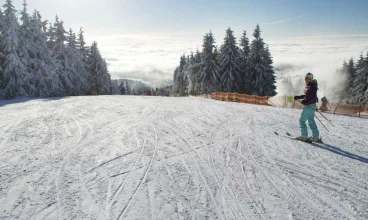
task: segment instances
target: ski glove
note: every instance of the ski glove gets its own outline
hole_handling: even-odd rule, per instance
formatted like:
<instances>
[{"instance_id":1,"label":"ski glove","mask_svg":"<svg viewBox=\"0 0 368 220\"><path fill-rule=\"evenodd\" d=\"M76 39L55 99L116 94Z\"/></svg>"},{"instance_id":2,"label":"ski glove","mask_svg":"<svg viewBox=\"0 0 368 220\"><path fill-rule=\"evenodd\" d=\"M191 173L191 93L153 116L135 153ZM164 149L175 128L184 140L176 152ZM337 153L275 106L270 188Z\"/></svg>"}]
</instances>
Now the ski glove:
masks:
<instances>
[{"instance_id":1,"label":"ski glove","mask_svg":"<svg viewBox=\"0 0 368 220\"><path fill-rule=\"evenodd\" d=\"M301 96L294 96L294 100L302 99L301 98Z\"/></svg>"}]
</instances>

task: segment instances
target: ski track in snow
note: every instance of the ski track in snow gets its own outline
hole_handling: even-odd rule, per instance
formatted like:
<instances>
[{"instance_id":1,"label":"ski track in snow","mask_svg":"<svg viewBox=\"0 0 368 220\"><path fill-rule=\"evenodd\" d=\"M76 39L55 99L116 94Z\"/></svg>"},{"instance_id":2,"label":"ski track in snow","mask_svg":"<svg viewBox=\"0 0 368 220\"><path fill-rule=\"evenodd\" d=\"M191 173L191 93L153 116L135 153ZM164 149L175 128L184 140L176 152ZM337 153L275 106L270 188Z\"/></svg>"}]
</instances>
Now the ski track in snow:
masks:
<instances>
[{"instance_id":1,"label":"ski track in snow","mask_svg":"<svg viewBox=\"0 0 368 220\"><path fill-rule=\"evenodd\" d=\"M287 137L299 135L299 118L301 110L277 108L211 100L191 97L187 98L128 96L96 96L92 97L72 97L57 99L36 99L12 104L7 101L0 101L0 219L207 219L368 219L368 139L367 120L326 114L335 127L324 121L330 132L326 131L317 121L321 135L326 144L310 144L293 140Z\"/></svg>"}]
</instances>

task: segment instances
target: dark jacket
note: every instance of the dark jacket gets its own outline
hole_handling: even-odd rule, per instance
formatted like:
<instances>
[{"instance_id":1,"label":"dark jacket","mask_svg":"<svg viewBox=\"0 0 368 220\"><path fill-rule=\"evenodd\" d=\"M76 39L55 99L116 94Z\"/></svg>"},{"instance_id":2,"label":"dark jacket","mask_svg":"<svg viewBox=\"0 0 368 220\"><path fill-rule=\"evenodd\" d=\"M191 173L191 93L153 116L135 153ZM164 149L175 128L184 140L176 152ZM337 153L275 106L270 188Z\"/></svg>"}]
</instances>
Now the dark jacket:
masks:
<instances>
[{"instance_id":1,"label":"dark jacket","mask_svg":"<svg viewBox=\"0 0 368 220\"><path fill-rule=\"evenodd\" d=\"M313 80L307 84L304 91L305 95L299 97L302 98L303 98L302 103L304 105L308 105L313 104L317 102L317 93L318 87L317 80Z\"/></svg>"}]
</instances>

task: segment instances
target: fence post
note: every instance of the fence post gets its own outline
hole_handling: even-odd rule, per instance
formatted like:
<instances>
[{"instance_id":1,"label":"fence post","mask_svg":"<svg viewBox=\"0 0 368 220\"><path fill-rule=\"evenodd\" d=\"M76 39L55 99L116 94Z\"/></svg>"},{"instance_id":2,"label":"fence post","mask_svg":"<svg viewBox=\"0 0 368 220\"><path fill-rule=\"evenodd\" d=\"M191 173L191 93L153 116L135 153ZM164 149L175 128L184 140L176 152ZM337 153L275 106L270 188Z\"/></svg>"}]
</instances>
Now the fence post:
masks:
<instances>
[{"instance_id":1,"label":"fence post","mask_svg":"<svg viewBox=\"0 0 368 220\"><path fill-rule=\"evenodd\" d=\"M336 111L340 103L338 103L335 109L333 114L335 114Z\"/></svg>"},{"instance_id":2,"label":"fence post","mask_svg":"<svg viewBox=\"0 0 368 220\"><path fill-rule=\"evenodd\" d=\"M285 95L284 104L284 106L282 107L286 108L287 106L287 95Z\"/></svg>"}]
</instances>

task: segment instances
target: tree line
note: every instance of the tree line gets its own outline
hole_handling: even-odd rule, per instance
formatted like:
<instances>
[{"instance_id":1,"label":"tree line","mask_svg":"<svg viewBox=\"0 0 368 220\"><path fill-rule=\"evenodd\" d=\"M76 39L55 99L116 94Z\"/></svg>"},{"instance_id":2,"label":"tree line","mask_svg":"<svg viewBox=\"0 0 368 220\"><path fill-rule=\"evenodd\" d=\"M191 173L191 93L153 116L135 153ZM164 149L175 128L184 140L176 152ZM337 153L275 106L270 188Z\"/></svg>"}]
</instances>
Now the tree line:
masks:
<instances>
[{"instance_id":1,"label":"tree line","mask_svg":"<svg viewBox=\"0 0 368 220\"><path fill-rule=\"evenodd\" d=\"M368 105L368 52L365 57L361 54L359 59L355 63L352 57L348 62L344 61L342 65L342 68L337 70L337 74L344 79L338 84L338 85L335 89L337 98L342 102L352 104L359 104Z\"/></svg>"},{"instance_id":2,"label":"tree line","mask_svg":"<svg viewBox=\"0 0 368 220\"><path fill-rule=\"evenodd\" d=\"M11 0L7 0L3 6L4 11L0 10L0 98L10 99L16 97L45 97L66 96L96 94L110 94L111 88L118 85L112 81L108 69L106 61L102 57L98 47L97 42L93 42L89 47L86 44L82 27L77 35L71 28L67 33L64 27L64 22L56 16L54 23L43 20L40 14L36 9L31 16L27 10L27 4L24 0L23 8L19 13L14 7ZM18 13L20 17L19 22Z\"/></svg>"},{"instance_id":3,"label":"tree line","mask_svg":"<svg viewBox=\"0 0 368 220\"><path fill-rule=\"evenodd\" d=\"M178 96L208 94L214 92L233 92L263 96L276 96L275 73L272 65L273 61L269 49L261 37L261 31L258 24L253 33L254 38L250 44L245 30L238 43L231 28L227 28L224 40L219 49L215 45L215 40L212 32L205 34L201 51L197 50L194 55L193 51L188 55L181 55L179 66L175 69L173 80L174 82L172 92L174 96Z\"/></svg>"}]
</instances>

